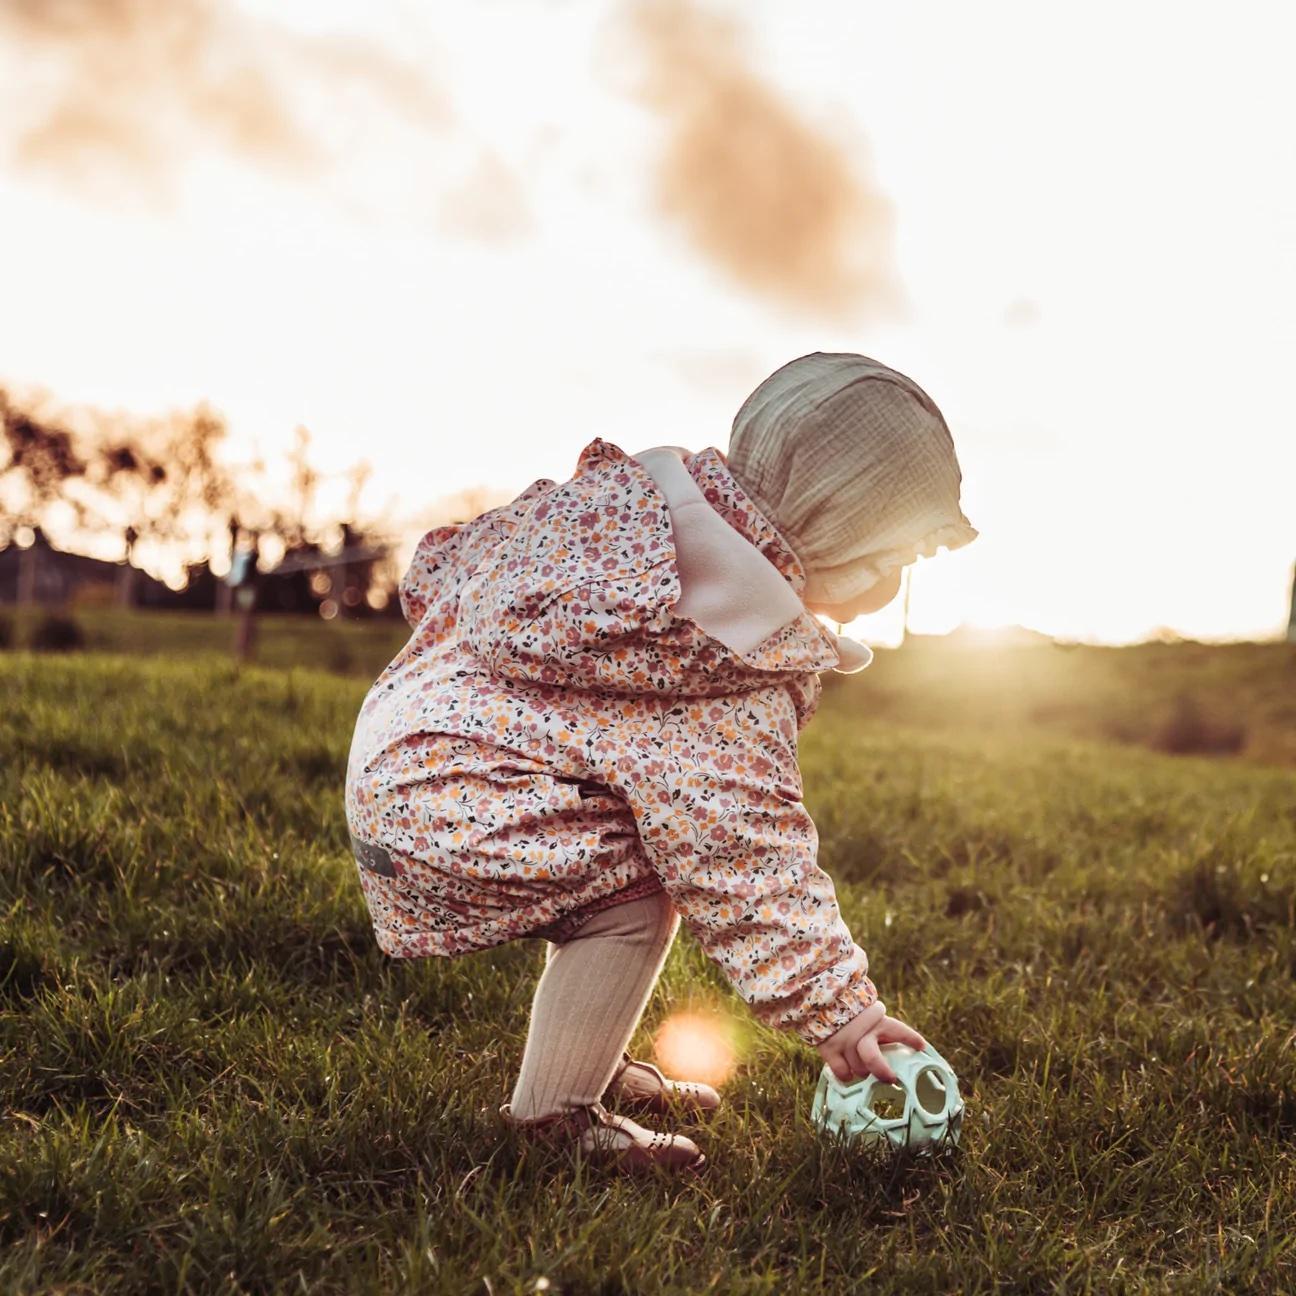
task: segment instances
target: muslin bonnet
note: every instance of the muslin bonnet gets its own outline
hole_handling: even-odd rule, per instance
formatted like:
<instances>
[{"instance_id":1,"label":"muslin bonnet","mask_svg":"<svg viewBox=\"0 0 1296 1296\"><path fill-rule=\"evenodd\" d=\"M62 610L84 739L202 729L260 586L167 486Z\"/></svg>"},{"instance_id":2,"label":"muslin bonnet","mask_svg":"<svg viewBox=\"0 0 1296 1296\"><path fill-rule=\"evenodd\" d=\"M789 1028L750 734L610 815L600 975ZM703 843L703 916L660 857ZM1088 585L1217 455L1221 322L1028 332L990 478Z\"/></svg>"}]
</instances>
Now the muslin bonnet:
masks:
<instances>
[{"instance_id":1,"label":"muslin bonnet","mask_svg":"<svg viewBox=\"0 0 1296 1296\"><path fill-rule=\"evenodd\" d=\"M725 461L742 488L788 542L806 570L807 583L802 595L806 603L840 604L851 600L900 567L941 548L957 549L978 536L960 507L961 472L947 423L931 398L910 378L862 354L815 352L790 361L770 375L748 396L734 419Z\"/></svg>"}]
</instances>

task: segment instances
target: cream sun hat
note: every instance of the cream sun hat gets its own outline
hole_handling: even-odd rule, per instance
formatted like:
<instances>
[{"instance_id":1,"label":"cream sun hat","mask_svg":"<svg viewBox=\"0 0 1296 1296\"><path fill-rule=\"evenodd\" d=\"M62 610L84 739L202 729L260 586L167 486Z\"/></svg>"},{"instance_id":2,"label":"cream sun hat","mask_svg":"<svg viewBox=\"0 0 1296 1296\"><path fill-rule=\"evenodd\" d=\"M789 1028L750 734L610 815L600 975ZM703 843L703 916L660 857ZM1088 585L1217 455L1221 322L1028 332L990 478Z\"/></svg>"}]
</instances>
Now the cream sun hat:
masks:
<instances>
[{"instance_id":1,"label":"cream sun hat","mask_svg":"<svg viewBox=\"0 0 1296 1296\"><path fill-rule=\"evenodd\" d=\"M808 574L803 599L809 603L838 604L848 602L918 556L932 556L939 548L958 549L978 536L960 507L961 472L949 430L936 404L913 380L875 360L859 354L814 352L788 362L760 383L744 402L733 421L726 461L737 482L791 546Z\"/></svg>"}]
</instances>

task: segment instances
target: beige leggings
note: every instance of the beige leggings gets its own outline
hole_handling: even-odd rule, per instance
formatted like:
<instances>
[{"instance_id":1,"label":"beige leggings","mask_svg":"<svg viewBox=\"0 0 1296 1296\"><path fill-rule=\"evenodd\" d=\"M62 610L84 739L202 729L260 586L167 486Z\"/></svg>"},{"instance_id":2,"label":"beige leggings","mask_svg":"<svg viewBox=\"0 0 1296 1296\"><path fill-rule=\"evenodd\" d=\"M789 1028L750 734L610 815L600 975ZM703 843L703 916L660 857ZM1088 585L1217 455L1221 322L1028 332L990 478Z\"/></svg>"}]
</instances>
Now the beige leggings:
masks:
<instances>
[{"instance_id":1,"label":"beige leggings","mask_svg":"<svg viewBox=\"0 0 1296 1296\"><path fill-rule=\"evenodd\" d=\"M665 891L624 902L594 914L562 945L549 942L544 970L536 987L523 1062L511 1099L513 1117L530 1119L600 1100L628 1044L662 968L679 925L679 917Z\"/></svg>"}]
</instances>

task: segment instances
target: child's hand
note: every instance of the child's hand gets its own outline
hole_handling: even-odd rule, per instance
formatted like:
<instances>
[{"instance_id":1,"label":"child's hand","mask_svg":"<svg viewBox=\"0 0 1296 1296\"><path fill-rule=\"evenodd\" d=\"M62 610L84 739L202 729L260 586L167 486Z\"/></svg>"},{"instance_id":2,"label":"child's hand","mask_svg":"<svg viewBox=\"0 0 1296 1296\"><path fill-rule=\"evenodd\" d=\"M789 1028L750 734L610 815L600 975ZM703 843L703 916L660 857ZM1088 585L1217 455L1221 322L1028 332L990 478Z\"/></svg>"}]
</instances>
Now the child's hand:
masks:
<instances>
[{"instance_id":1,"label":"child's hand","mask_svg":"<svg viewBox=\"0 0 1296 1296\"><path fill-rule=\"evenodd\" d=\"M839 1081L844 1083L871 1075L885 1083L896 1084L898 1078L881 1053L879 1045L897 1041L920 1051L925 1048L925 1041L919 1033L895 1018L886 1015L885 1005L877 1000L868 1008L815 1047Z\"/></svg>"}]
</instances>

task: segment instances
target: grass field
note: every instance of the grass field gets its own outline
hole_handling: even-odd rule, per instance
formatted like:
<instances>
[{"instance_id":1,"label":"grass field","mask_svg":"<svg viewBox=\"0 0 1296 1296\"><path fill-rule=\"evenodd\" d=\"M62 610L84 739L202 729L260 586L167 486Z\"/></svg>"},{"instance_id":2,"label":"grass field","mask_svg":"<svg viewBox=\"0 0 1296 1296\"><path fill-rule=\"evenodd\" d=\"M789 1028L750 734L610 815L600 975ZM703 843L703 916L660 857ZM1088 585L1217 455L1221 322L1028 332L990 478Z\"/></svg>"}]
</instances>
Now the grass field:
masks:
<instances>
[{"instance_id":1,"label":"grass field","mask_svg":"<svg viewBox=\"0 0 1296 1296\"><path fill-rule=\"evenodd\" d=\"M340 776L366 677L319 671L235 668L212 652L188 657L173 644L154 656L0 654L0 1292L123 1292L660 1292L1290 1291L1296 1286L1296 749L1292 652L1281 646L884 653L863 677L836 679L801 743L808 802L844 908L890 1009L925 1031L957 1069L969 1108L962 1149L926 1166L817 1142L807 1119L819 1058L794 1038L753 1026L721 1114L689 1131L711 1156L699 1183L623 1181L520 1143L497 1120L521 1049L541 944L527 941L454 961L392 962L376 951L346 843ZM745 1010L683 933L635 1043L643 1057L666 1014L687 1005ZM320 662L317 644L290 656Z\"/></svg>"}]
</instances>

